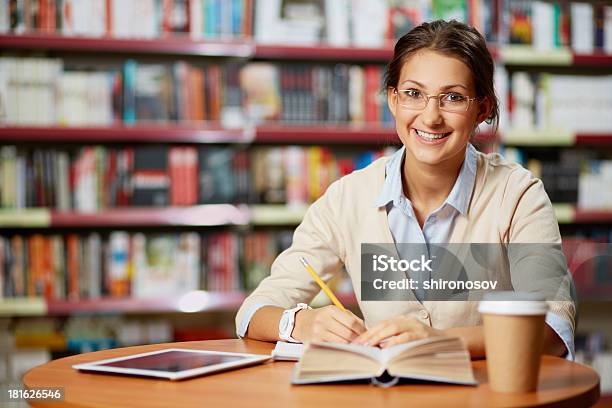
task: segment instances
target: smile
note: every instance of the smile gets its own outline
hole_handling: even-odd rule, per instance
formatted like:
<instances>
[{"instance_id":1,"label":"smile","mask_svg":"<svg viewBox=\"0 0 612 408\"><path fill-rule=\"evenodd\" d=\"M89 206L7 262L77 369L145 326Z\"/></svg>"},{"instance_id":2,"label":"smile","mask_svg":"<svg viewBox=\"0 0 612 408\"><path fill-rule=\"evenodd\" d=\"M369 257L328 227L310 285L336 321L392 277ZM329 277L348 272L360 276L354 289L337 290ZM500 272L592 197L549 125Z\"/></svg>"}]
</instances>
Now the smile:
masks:
<instances>
[{"instance_id":1,"label":"smile","mask_svg":"<svg viewBox=\"0 0 612 408\"><path fill-rule=\"evenodd\" d=\"M431 140L435 140L442 139L450 135L453 132L443 133L429 133L416 129L415 128L416 133L420 136L427 139Z\"/></svg>"}]
</instances>

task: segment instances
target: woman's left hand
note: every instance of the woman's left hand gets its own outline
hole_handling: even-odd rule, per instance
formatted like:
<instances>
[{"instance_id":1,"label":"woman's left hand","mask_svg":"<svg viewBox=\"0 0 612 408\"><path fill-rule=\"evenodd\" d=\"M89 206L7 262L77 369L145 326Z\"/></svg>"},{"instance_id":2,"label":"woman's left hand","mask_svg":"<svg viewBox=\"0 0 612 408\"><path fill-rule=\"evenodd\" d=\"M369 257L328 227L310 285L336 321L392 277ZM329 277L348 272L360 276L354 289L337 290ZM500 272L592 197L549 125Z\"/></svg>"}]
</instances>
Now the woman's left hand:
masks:
<instances>
[{"instance_id":1,"label":"woman's left hand","mask_svg":"<svg viewBox=\"0 0 612 408\"><path fill-rule=\"evenodd\" d=\"M379 323L356 338L352 343L355 344L374 346L378 345L382 348L384 348L403 343L429 337L442 336L446 334L443 330L435 329L422 323L414 317L401 315Z\"/></svg>"}]
</instances>

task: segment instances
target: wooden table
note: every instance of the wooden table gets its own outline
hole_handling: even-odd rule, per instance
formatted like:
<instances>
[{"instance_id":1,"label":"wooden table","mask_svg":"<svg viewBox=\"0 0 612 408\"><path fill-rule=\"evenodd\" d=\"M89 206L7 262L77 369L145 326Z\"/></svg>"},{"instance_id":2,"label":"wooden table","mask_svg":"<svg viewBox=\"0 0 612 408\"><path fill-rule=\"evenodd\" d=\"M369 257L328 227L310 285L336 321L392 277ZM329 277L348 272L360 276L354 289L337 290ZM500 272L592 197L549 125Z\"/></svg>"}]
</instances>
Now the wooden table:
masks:
<instances>
[{"instance_id":1,"label":"wooden table","mask_svg":"<svg viewBox=\"0 0 612 408\"><path fill-rule=\"evenodd\" d=\"M260 365L177 382L143 378L78 372L70 367L75 364L173 347L269 354L274 344L249 340L214 340L210 341L175 343L130 347L83 354L56 360L32 369L24 375L23 382L27 388L46 387L65 387L65 400L61 403L30 402L33 407L208 407L216 406L231 407L332 407L355 407L434 406L441 407L526 406L575 407L592 405L599 399L599 377L591 368L558 357L543 356L539 386L536 392L519 395L508 395L491 392L487 382L486 364L484 360L473 362L475 375L480 383L477 387L428 383L398 385L385 389L365 384L321 385L294 386L289 383L294 362L270 362Z\"/></svg>"}]
</instances>

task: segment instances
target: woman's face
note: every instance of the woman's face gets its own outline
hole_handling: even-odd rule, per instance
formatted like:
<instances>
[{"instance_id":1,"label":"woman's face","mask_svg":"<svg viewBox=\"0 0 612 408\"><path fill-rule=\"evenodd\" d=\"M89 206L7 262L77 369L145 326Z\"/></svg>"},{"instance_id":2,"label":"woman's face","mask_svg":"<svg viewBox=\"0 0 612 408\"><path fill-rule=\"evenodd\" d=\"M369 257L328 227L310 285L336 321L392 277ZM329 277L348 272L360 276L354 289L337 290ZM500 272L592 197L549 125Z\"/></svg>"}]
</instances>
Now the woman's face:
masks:
<instances>
[{"instance_id":1,"label":"woman's face","mask_svg":"<svg viewBox=\"0 0 612 408\"><path fill-rule=\"evenodd\" d=\"M462 162L466 147L475 125L486 119L491 106L487 98L483 102L471 101L468 111L456 112L447 112L439 109L438 98L431 98L424 109L415 110L400 106L393 90L388 90L388 103L396 121L396 128L401 141L406 147L406 154L412 159L424 164L434 165L458 163ZM441 93L457 93L472 98L476 96L474 81L470 69L459 59L428 50L421 50L413 54L403 65L397 87L399 90L414 89L411 94L437 95Z\"/></svg>"}]
</instances>

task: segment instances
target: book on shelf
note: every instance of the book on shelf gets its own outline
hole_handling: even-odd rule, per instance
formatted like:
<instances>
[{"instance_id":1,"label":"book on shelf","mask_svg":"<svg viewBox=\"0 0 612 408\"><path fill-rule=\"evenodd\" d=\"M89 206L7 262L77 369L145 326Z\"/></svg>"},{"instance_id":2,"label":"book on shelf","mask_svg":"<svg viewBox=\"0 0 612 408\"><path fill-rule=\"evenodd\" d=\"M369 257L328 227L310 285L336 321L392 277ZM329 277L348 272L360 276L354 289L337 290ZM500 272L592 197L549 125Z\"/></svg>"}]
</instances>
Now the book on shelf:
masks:
<instances>
[{"instance_id":1,"label":"book on shelf","mask_svg":"<svg viewBox=\"0 0 612 408\"><path fill-rule=\"evenodd\" d=\"M131 245L133 263L132 270L132 296L140 298L151 298L162 295L169 296L184 294L199 289L200 285L200 236L196 233L183 233L178 239L171 235L146 235L142 233L135 233Z\"/></svg>"},{"instance_id":2,"label":"book on shelf","mask_svg":"<svg viewBox=\"0 0 612 408\"><path fill-rule=\"evenodd\" d=\"M590 298L606 300L612 292L612 274L610 273L612 265L612 249L609 244L611 236L609 231L598 231L591 232L590 236L569 236L563 238L563 248L566 255L569 270L571 271L579 298L586 299Z\"/></svg>"},{"instance_id":3,"label":"book on shelf","mask_svg":"<svg viewBox=\"0 0 612 408\"><path fill-rule=\"evenodd\" d=\"M371 380L374 384L391 385L400 379L410 379L471 385L476 385L469 353L459 338L453 337L433 337L384 348L347 344L316 342L307 343L300 359L295 367L292 379L292 384L311 384L355 380Z\"/></svg>"},{"instance_id":4,"label":"book on shelf","mask_svg":"<svg viewBox=\"0 0 612 408\"><path fill-rule=\"evenodd\" d=\"M573 75L563 75L544 72L538 73L530 73L523 71L513 71L510 82L510 122L507 127L514 129L523 129L527 132L531 129L549 129L553 132L579 132L605 134L612 131L612 118L608 113L608 107L612 102L611 94L612 90L612 75L604 75L590 76L577 74Z\"/></svg>"},{"instance_id":5,"label":"book on shelf","mask_svg":"<svg viewBox=\"0 0 612 408\"><path fill-rule=\"evenodd\" d=\"M236 183L234 176L235 159L235 153L232 148L220 147L204 147L199 149L198 155L199 167L199 202L206 203L223 203L234 202L237 196Z\"/></svg>"},{"instance_id":6,"label":"book on shelf","mask_svg":"<svg viewBox=\"0 0 612 408\"><path fill-rule=\"evenodd\" d=\"M250 36L252 32L251 24L253 0L233 0L229 1L207 0L59 0L0 0L0 32L11 32L16 34L37 33L59 33L68 36L104 37L150 39L170 36L189 35L194 39L232 39Z\"/></svg>"},{"instance_id":7,"label":"book on shelf","mask_svg":"<svg viewBox=\"0 0 612 408\"><path fill-rule=\"evenodd\" d=\"M254 203L304 205L317 199L333 181L357 169L364 167L383 155L390 154L394 148L356 152L315 146L262 147L248 150L242 147L214 146L172 146L151 144L119 147L97 145L80 147L68 150L32 148L7 145L0 147L0 207L17 209L41 207L62 211L94 212L105 209L132 206L182 206L218 203Z\"/></svg>"},{"instance_id":8,"label":"book on shelf","mask_svg":"<svg viewBox=\"0 0 612 408\"><path fill-rule=\"evenodd\" d=\"M170 202L170 178L168 172L168 147L163 145L157 146L138 146L134 148L134 162L132 178L132 190L131 204L137 206L167 206Z\"/></svg>"},{"instance_id":9,"label":"book on shelf","mask_svg":"<svg viewBox=\"0 0 612 408\"><path fill-rule=\"evenodd\" d=\"M205 122L216 123L225 128L240 128L246 125L279 120L283 123L314 124L330 123L345 124L380 123L391 126L393 119L386 102L386 95L381 91L384 69L382 65L314 64L298 65L262 63L249 63L243 66L233 63L225 65L211 64L199 67L181 60L168 64L151 64L129 59L118 66L102 70L98 68L90 70L74 69L68 66L68 62L57 59L0 57L0 80L0 98L7 111L1 121L9 125L70 126L99 126L178 123L201 124Z\"/></svg>"},{"instance_id":10,"label":"book on shelf","mask_svg":"<svg viewBox=\"0 0 612 408\"><path fill-rule=\"evenodd\" d=\"M595 29L594 24L594 14L593 5L585 2L572 2L570 6L572 23L571 27L572 39L572 46L575 51L581 53L592 53L594 49L594 33Z\"/></svg>"},{"instance_id":11,"label":"book on shelf","mask_svg":"<svg viewBox=\"0 0 612 408\"><path fill-rule=\"evenodd\" d=\"M378 48L391 45L395 40L418 24L435 18L454 19L464 22L471 22L484 34L489 41L495 40L499 26L497 2L489 0L374 0L322 0L300 1L262 0L257 3L255 13L255 39L260 44L278 44L281 37L284 44L307 45L328 44L334 46L347 46L371 48Z\"/></svg>"},{"instance_id":12,"label":"book on shelf","mask_svg":"<svg viewBox=\"0 0 612 408\"><path fill-rule=\"evenodd\" d=\"M258 62L247 64L241 71L240 82L245 95L245 111L248 118L255 123L278 120L287 123L377 123L392 124L392 118L386 103L386 96L380 93L382 83L383 67L376 65L357 65L337 64L330 66L308 64L303 66L279 65Z\"/></svg>"},{"instance_id":13,"label":"book on shelf","mask_svg":"<svg viewBox=\"0 0 612 408\"><path fill-rule=\"evenodd\" d=\"M433 19L454 20L452 19L462 22L468 22L468 17L467 0L432 0L432 15Z\"/></svg>"},{"instance_id":14,"label":"book on shelf","mask_svg":"<svg viewBox=\"0 0 612 408\"><path fill-rule=\"evenodd\" d=\"M194 205L198 203L198 153L197 148L192 146L188 147L182 147L174 146L169 148L168 155L168 168L170 180L170 205Z\"/></svg>"},{"instance_id":15,"label":"book on shelf","mask_svg":"<svg viewBox=\"0 0 612 408\"><path fill-rule=\"evenodd\" d=\"M179 60L169 64L142 63L131 58L121 64L104 69L94 68L87 70L80 67L71 67L64 60L45 58L26 58L2 56L0 60L0 102L3 113L0 120L8 125L65 126L111 126L116 124L159 123L181 122L199 124L205 121L218 123L227 128L239 128L245 125L242 112L242 90L239 83L239 66L235 62L227 63L223 68L218 64L209 64L201 67Z\"/></svg>"},{"instance_id":16,"label":"book on shelf","mask_svg":"<svg viewBox=\"0 0 612 408\"><path fill-rule=\"evenodd\" d=\"M597 52L612 53L612 38L609 34L612 30L612 6L601 2L553 2L541 1L509 0L504 2L507 25L504 30L503 43L530 45L540 51L560 49L570 47L575 53L590 54Z\"/></svg>"}]
</instances>

